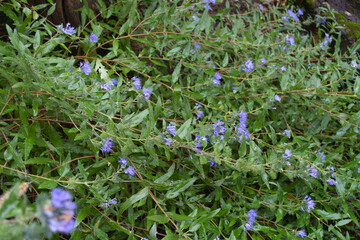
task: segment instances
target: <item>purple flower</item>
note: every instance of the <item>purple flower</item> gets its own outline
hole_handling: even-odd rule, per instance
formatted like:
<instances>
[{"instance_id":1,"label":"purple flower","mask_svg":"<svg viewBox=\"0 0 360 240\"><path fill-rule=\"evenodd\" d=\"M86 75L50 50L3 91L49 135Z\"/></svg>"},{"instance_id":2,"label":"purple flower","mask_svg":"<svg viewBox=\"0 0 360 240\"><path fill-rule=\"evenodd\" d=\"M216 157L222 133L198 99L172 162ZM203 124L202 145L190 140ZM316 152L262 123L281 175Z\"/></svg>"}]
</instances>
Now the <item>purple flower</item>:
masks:
<instances>
[{"instance_id":1,"label":"purple flower","mask_svg":"<svg viewBox=\"0 0 360 240\"><path fill-rule=\"evenodd\" d=\"M197 119L203 118L204 116L204 115L203 111L199 110L197 112Z\"/></svg>"},{"instance_id":2,"label":"purple flower","mask_svg":"<svg viewBox=\"0 0 360 240\"><path fill-rule=\"evenodd\" d=\"M121 159L117 161L124 167L127 165L127 160L124 158L119 158Z\"/></svg>"},{"instance_id":3,"label":"purple flower","mask_svg":"<svg viewBox=\"0 0 360 240\"><path fill-rule=\"evenodd\" d=\"M76 31L73 26L72 28L70 25L70 23L67 23L65 28L62 27L62 24L60 25L59 26L62 32L68 35L74 35L72 34L76 33Z\"/></svg>"},{"instance_id":4,"label":"purple flower","mask_svg":"<svg viewBox=\"0 0 360 240\"><path fill-rule=\"evenodd\" d=\"M220 80L216 79L215 80L214 78L213 83L215 86L219 86L221 84Z\"/></svg>"},{"instance_id":5,"label":"purple flower","mask_svg":"<svg viewBox=\"0 0 360 240\"><path fill-rule=\"evenodd\" d=\"M118 202L116 198L114 198L109 201L105 201L102 205L101 203L100 207L103 207L107 208L111 206L112 205L116 205Z\"/></svg>"},{"instance_id":6,"label":"purple flower","mask_svg":"<svg viewBox=\"0 0 360 240\"><path fill-rule=\"evenodd\" d=\"M299 19L297 15L289 9L288 12L289 16L293 18L295 21L299 21Z\"/></svg>"},{"instance_id":7,"label":"purple flower","mask_svg":"<svg viewBox=\"0 0 360 240\"><path fill-rule=\"evenodd\" d=\"M137 77L132 77L133 82L133 86L134 85L136 89L141 89L142 87L141 83L141 79Z\"/></svg>"},{"instance_id":8,"label":"purple flower","mask_svg":"<svg viewBox=\"0 0 360 240\"><path fill-rule=\"evenodd\" d=\"M305 230L301 230L297 232L296 235L297 236L301 238L305 238L307 235L306 231Z\"/></svg>"},{"instance_id":9,"label":"purple flower","mask_svg":"<svg viewBox=\"0 0 360 240\"><path fill-rule=\"evenodd\" d=\"M71 232L74 228L75 220L73 219L74 215L74 211L76 207L76 203L70 201L72 197L70 193L65 190L58 188L52 189L51 198L51 206L46 206L44 209L44 213L46 217L49 229L53 232L58 232L66 234Z\"/></svg>"},{"instance_id":10,"label":"purple flower","mask_svg":"<svg viewBox=\"0 0 360 240\"><path fill-rule=\"evenodd\" d=\"M152 93L152 90L148 88L143 88L143 94L147 100L148 99L149 99Z\"/></svg>"},{"instance_id":11,"label":"purple flower","mask_svg":"<svg viewBox=\"0 0 360 240\"><path fill-rule=\"evenodd\" d=\"M298 9L298 13L301 17L303 15L303 11L300 9Z\"/></svg>"},{"instance_id":12,"label":"purple flower","mask_svg":"<svg viewBox=\"0 0 360 240\"><path fill-rule=\"evenodd\" d=\"M67 191L60 188L54 188L51 193L51 199L52 205L56 208L64 208L66 204L66 203L70 201L72 197L71 193L70 193Z\"/></svg>"},{"instance_id":13,"label":"purple flower","mask_svg":"<svg viewBox=\"0 0 360 240\"><path fill-rule=\"evenodd\" d=\"M196 147L197 149L201 149L199 148L203 147L201 143L201 137L198 133L198 135L195 135Z\"/></svg>"},{"instance_id":14,"label":"purple flower","mask_svg":"<svg viewBox=\"0 0 360 240\"><path fill-rule=\"evenodd\" d=\"M282 71L286 71L286 67L284 66L282 66L281 69Z\"/></svg>"},{"instance_id":15,"label":"purple flower","mask_svg":"<svg viewBox=\"0 0 360 240\"><path fill-rule=\"evenodd\" d=\"M258 4L260 5L258 6L261 11L263 11L264 8L262 4Z\"/></svg>"},{"instance_id":16,"label":"purple flower","mask_svg":"<svg viewBox=\"0 0 360 240\"><path fill-rule=\"evenodd\" d=\"M263 56L261 59L261 62L264 64L266 64L266 60Z\"/></svg>"},{"instance_id":17,"label":"purple flower","mask_svg":"<svg viewBox=\"0 0 360 240\"><path fill-rule=\"evenodd\" d=\"M111 79L112 84L115 86L117 86L118 82L116 79Z\"/></svg>"},{"instance_id":18,"label":"purple flower","mask_svg":"<svg viewBox=\"0 0 360 240\"><path fill-rule=\"evenodd\" d=\"M130 166L124 171L124 173L129 175L129 178L133 177L135 175L135 171L134 167Z\"/></svg>"},{"instance_id":19,"label":"purple flower","mask_svg":"<svg viewBox=\"0 0 360 240\"><path fill-rule=\"evenodd\" d=\"M303 200L306 204L307 209L305 210L310 213L311 210L314 209L315 203L311 198L312 197L306 196L305 197ZM303 207L302 210L304 210Z\"/></svg>"},{"instance_id":20,"label":"purple flower","mask_svg":"<svg viewBox=\"0 0 360 240\"><path fill-rule=\"evenodd\" d=\"M73 218L74 217L74 213L71 211L67 211L69 212L65 212L57 218L52 218L48 219L48 226L51 231L55 233L57 232L67 234L71 232L74 229L75 221Z\"/></svg>"},{"instance_id":21,"label":"purple flower","mask_svg":"<svg viewBox=\"0 0 360 240\"><path fill-rule=\"evenodd\" d=\"M329 34L325 33L325 37L324 41L320 44L320 46L322 49L326 49L324 48L329 45L329 43L333 42L332 41L332 37L329 36Z\"/></svg>"},{"instance_id":22,"label":"purple flower","mask_svg":"<svg viewBox=\"0 0 360 240\"><path fill-rule=\"evenodd\" d=\"M89 63L90 62L84 61L86 62L82 62L81 61L80 66L83 70L83 72L87 75L89 75L91 72L91 67Z\"/></svg>"},{"instance_id":23,"label":"purple flower","mask_svg":"<svg viewBox=\"0 0 360 240\"><path fill-rule=\"evenodd\" d=\"M216 162L212 161L213 159L213 158L212 156L210 160L208 160L208 164L209 162L211 167L216 167L217 166Z\"/></svg>"},{"instance_id":24,"label":"purple flower","mask_svg":"<svg viewBox=\"0 0 360 240\"><path fill-rule=\"evenodd\" d=\"M220 73L216 72L214 76L213 84L217 86L221 84L220 79L222 78Z\"/></svg>"},{"instance_id":25,"label":"purple flower","mask_svg":"<svg viewBox=\"0 0 360 240\"><path fill-rule=\"evenodd\" d=\"M282 19L286 22L290 21L289 20L288 17L284 16L282 16Z\"/></svg>"},{"instance_id":26,"label":"purple flower","mask_svg":"<svg viewBox=\"0 0 360 240\"><path fill-rule=\"evenodd\" d=\"M221 137L221 141L224 137L222 136L220 135L223 135L224 134L226 129L224 125L225 125L225 123L219 120L218 119L218 123L212 124L213 128L213 132L215 136L220 136L221 136Z\"/></svg>"},{"instance_id":27,"label":"purple flower","mask_svg":"<svg viewBox=\"0 0 360 240\"><path fill-rule=\"evenodd\" d=\"M288 138L289 136L290 138L291 130L285 130L284 133Z\"/></svg>"},{"instance_id":28,"label":"purple flower","mask_svg":"<svg viewBox=\"0 0 360 240\"><path fill-rule=\"evenodd\" d=\"M246 112L242 111L241 111L238 116L239 116L239 123L235 128L235 130L238 132L235 134L240 135L241 135L239 141L240 143L244 134L246 140L248 140L250 138L250 134L248 130L247 129L247 123L246 123L248 116Z\"/></svg>"},{"instance_id":29,"label":"purple flower","mask_svg":"<svg viewBox=\"0 0 360 240\"><path fill-rule=\"evenodd\" d=\"M90 38L90 42L97 42L98 38L97 40L97 35L96 35L93 33L91 33Z\"/></svg>"},{"instance_id":30,"label":"purple flower","mask_svg":"<svg viewBox=\"0 0 360 240\"><path fill-rule=\"evenodd\" d=\"M210 10L208 11L212 10L210 4L210 3L215 4L216 2L216 0L203 0L204 6L204 8Z\"/></svg>"},{"instance_id":31,"label":"purple flower","mask_svg":"<svg viewBox=\"0 0 360 240\"><path fill-rule=\"evenodd\" d=\"M351 60L351 65L353 68L357 68L358 66L357 62L353 60L352 62Z\"/></svg>"},{"instance_id":32,"label":"purple flower","mask_svg":"<svg viewBox=\"0 0 360 240\"><path fill-rule=\"evenodd\" d=\"M310 176L315 177L313 178L317 178L318 172L318 171L312 164L308 171Z\"/></svg>"},{"instance_id":33,"label":"purple flower","mask_svg":"<svg viewBox=\"0 0 360 240\"><path fill-rule=\"evenodd\" d=\"M218 72L217 71L214 75L214 78L218 80L220 80L222 77L220 73Z\"/></svg>"},{"instance_id":34,"label":"purple flower","mask_svg":"<svg viewBox=\"0 0 360 240\"><path fill-rule=\"evenodd\" d=\"M333 186L339 184L334 180L335 179L329 178L327 181L329 185Z\"/></svg>"},{"instance_id":35,"label":"purple flower","mask_svg":"<svg viewBox=\"0 0 360 240\"><path fill-rule=\"evenodd\" d=\"M281 101L281 97L280 96L276 94L274 97L274 100L280 102Z\"/></svg>"},{"instance_id":36,"label":"purple flower","mask_svg":"<svg viewBox=\"0 0 360 240\"><path fill-rule=\"evenodd\" d=\"M107 139L103 139L103 147L100 149L104 155L104 151L105 152L109 153L110 152L112 147L113 147L114 143L112 142L112 138L105 138Z\"/></svg>"},{"instance_id":37,"label":"purple flower","mask_svg":"<svg viewBox=\"0 0 360 240\"><path fill-rule=\"evenodd\" d=\"M107 82L109 83L101 84L100 83L100 88L107 91L111 90L111 89L113 85L113 83L111 82Z\"/></svg>"},{"instance_id":38,"label":"purple flower","mask_svg":"<svg viewBox=\"0 0 360 240\"><path fill-rule=\"evenodd\" d=\"M289 44L294 45L295 43L295 42L294 38L289 36L290 35L286 35L285 40L289 42L287 43L291 43Z\"/></svg>"},{"instance_id":39,"label":"purple flower","mask_svg":"<svg viewBox=\"0 0 360 240\"><path fill-rule=\"evenodd\" d=\"M176 136L176 127L174 125L170 124L167 126L167 130L171 135Z\"/></svg>"},{"instance_id":40,"label":"purple flower","mask_svg":"<svg viewBox=\"0 0 360 240\"><path fill-rule=\"evenodd\" d=\"M196 48L196 49L200 49L201 47L201 45L195 42L194 44Z\"/></svg>"},{"instance_id":41,"label":"purple flower","mask_svg":"<svg viewBox=\"0 0 360 240\"><path fill-rule=\"evenodd\" d=\"M248 59L245 64L245 68L241 69L245 72L250 72L254 67L253 63L251 59Z\"/></svg>"},{"instance_id":42,"label":"purple flower","mask_svg":"<svg viewBox=\"0 0 360 240\"><path fill-rule=\"evenodd\" d=\"M214 240L220 240L220 237L217 236Z\"/></svg>"},{"instance_id":43,"label":"purple flower","mask_svg":"<svg viewBox=\"0 0 360 240\"><path fill-rule=\"evenodd\" d=\"M360 166L358 169L358 173L360 173Z\"/></svg>"},{"instance_id":44,"label":"purple flower","mask_svg":"<svg viewBox=\"0 0 360 240\"><path fill-rule=\"evenodd\" d=\"M256 216L257 218L257 214L256 210L253 209L249 211L248 214L248 221L245 225L244 229L243 229L244 231L251 230L254 226Z\"/></svg>"},{"instance_id":45,"label":"purple flower","mask_svg":"<svg viewBox=\"0 0 360 240\"><path fill-rule=\"evenodd\" d=\"M165 139L165 144L170 147L171 143L172 143L172 139L170 138L165 138L164 141Z\"/></svg>"},{"instance_id":46,"label":"purple flower","mask_svg":"<svg viewBox=\"0 0 360 240\"><path fill-rule=\"evenodd\" d=\"M195 20L198 20L200 18L196 15L194 15L191 17Z\"/></svg>"},{"instance_id":47,"label":"purple flower","mask_svg":"<svg viewBox=\"0 0 360 240\"><path fill-rule=\"evenodd\" d=\"M287 149L285 149L285 152L283 158L287 160L292 156L291 150Z\"/></svg>"},{"instance_id":48,"label":"purple flower","mask_svg":"<svg viewBox=\"0 0 360 240\"><path fill-rule=\"evenodd\" d=\"M321 155L321 160L324 162L326 158L326 155L323 153L322 153L321 149L318 149L317 152L318 155Z\"/></svg>"}]
</instances>

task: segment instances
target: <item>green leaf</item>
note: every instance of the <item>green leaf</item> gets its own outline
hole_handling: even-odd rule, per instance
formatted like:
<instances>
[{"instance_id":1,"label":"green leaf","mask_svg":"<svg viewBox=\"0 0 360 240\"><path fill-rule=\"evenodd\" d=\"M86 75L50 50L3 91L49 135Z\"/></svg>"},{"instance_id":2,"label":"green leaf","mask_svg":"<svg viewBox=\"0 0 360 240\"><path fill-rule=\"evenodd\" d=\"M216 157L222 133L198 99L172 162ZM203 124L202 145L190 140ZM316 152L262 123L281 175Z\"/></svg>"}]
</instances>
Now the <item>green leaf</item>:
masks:
<instances>
[{"instance_id":1,"label":"green leaf","mask_svg":"<svg viewBox=\"0 0 360 240\"><path fill-rule=\"evenodd\" d=\"M181 47L176 47L172 49L167 53L167 55L165 56L170 57L171 57L175 55L179 54L179 53L181 49ZM180 64L179 62L178 66Z\"/></svg>"},{"instance_id":2,"label":"green leaf","mask_svg":"<svg viewBox=\"0 0 360 240\"><path fill-rule=\"evenodd\" d=\"M79 225L88 215L92 210L93 208L89 205L87 205L81 209L77 214L77 216L76 220L75 227Z\"/></svg>"},{"instance_id":3,"label":"green leaf","mask_svg":"<svg viewBox=\"0 0 360 240\"><path fill-rule=\"evenodd\" d=\"M179 77L182 64L181 62L179 63L178 63L174 70L172 74L172 83L175 83L178 79Z\"/></svg>"},{"instance_id":4,"label":"green leaf","mask_svg":"<svg viewBox=\"0 0 360 240\"><path fill-rule=\"evenodd\" d=\"M167 173L163 175L154 181L154 183L159 184L163 184L165 182L173 175L175 167L175 164L172 164L170 168L169 168Z\"/></svg>"},{"instance_id":5,"label":"green leaf","mask_svg":"<svg viewBox=\"0 0 360 240\"><path fill-rule=\"evenodd\" d=\"M147 116L149 114L149 110L147 109L145 109L145 110L141 112L133 117L132 118L130 121L130 126L133 127L137 126L139 123L143 122L143 121Z\"/></svg>"},{"instance_id":6,"label":"green leaf","mask_svg":"<svg viewBox=\"0 0 360 240\"><path fill-rule=\"evenodd\" d=\"M51 162L53 162L53 160L49 158L43 157L36 157L29 159L24 162L24 164L28 165L29 164L47 164Z\"/></svg>"},{"instance_id":7,"label":"green leaf","mask_svg":"<svg viewBox=\"0 0 360 240\"><path fill-rule=\"evenodd\" d=\"M341 226L346 225L352 221L351 219L346 219L342 220L336 223L336 226Z\"/></svg>"},{"instance_id":8,"label":"green leaf","mask_svg":"<svg viewBox=\"0 0 360 240\"><path fill-rule=\"evenodd\" d=\"M90 133L92 133L92 129L86 129L84 130L80 130L82 131L78 134L76 136L74 140L75 141L77 141L89 138L92 134Z\"/></svg>"},{"instance_id":9,"label":"green leaf","mask_svg":"<svg viewBox=\"0 0 360 240\"><path fill-rule=\"evenodd\" d=\"M188 132L191 125L192 119L188 119L178 130L177 132L177 136L181 139L183 139L186 135Z\"/></svg>"},{"instance_id":10,"label":"green leaf","mask_svg":"<svg viewBox=\"0 0 360 240\"><path fill-rule=\"evenodd\" d=\"M162 215L151 215L153 216L148 216L147 219L151 221L157 222L163 224L167 223L169 220L166 216Z\"/></svg>"},{"instance_id":11,"label":"green leaf","mask_svg":"<svg viewBox=\"0 0 360 240\"><path fill-rule=\"evenodd\" d=\"M99 238L101 240L107 240L109 239L107 233L98 228L94 228L94 232L98 239Z\"/></svg>"},{"instance_id":12,"label":"green leaf","mask_svg":"<svg viewBox=\"0 0 360 240\"><path fill-rule=\"evenodd\" d=\"M193 217L185 215L182 215L171 212L166 212L168 216L172 219L174 219L179 221L192 220L193 218Z\"/></svg>"},{"instance_id":13,"label":"green leaf","mask_svg":"<svg viewBox=\"0 0 360 240\"><path fill-rule=\"evenodd\" d=\"M120 211L119 209L119 214L121 214L127 209L135 203L148 196L149 192L149 188L147 187L146 187L134 195L132 196L124 202L121 206Z\"/></svg>"},{"instance_id":14,"label":"green leaf","mask_svg":"<svg viewBox=\"0 0 360 240\"><path fill-rule=\"evenodd\" d=\"M182 192L189 188L189 187L193 185L193 183L198 179L195 177L192 178L187 180L183 180L178 183L175 185L174 185L172 189L167 192L165 197L169 199L175 198L176 197Z\"/></svg>"},{"instance_id":15,"label":"green leaf","mask_svg":"<svg viewBox=\"0 0 360 240\"><path fill-rule=\"evenodd\" d=\"M355 93L359 93L360 91L360 77L356 77L355 79L354 90ZM360 41L359 42L360 44Z\"/></svg>"}]
</instances>

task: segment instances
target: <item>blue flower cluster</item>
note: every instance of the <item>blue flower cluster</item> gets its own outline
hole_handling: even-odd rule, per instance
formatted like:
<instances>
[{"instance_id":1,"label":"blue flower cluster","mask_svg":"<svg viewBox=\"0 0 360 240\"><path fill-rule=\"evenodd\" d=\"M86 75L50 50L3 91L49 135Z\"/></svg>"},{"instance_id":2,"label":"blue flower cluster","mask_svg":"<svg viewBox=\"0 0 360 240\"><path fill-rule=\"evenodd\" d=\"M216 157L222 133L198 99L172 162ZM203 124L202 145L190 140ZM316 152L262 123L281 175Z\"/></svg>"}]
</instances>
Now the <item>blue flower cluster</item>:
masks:
<instances>
[{"instance_id":1,"label":"blue flower cluster","mask_svg":"<svg viewBox=\"0 0 360 240\"><path fill-rule=\"evenodd\" d=\"M216 0L203 0L204 6L204 8L210 10L208 11L212 10L211 5L210 7L210 3L215 4L216 4Z\"/></svg>"},{"instance_id":2,"label":"blue flower cluster","mask_svg":"<svg viewBox=\"0 0 360 240\"><path fill-rule=\"evenodd\" d=\"M221 78L222 78L220 73L216 72L214 76L213 84L216 86L220 85L222 83L220 82Z\"/></svg>"},{"instance_id":3,"label":"blue flower cluster","mask_svg":"<svg viewBox=\"0 0 360 240\"><path fill-rule=\"evenodd\" d=\"M210 160L208 160L208 164L209 162L211 167L216 167L217 165L217 164L214 160L213 162L213 158L212 156Z\"/></svg>"},{"instance_id":4,"label":"blue flower cluster","mask_svg":"<svg viewBox=\"0 0 360 240\"><path fill-rule=\"evenodd\" d=\"M196 114L197 114L197 118L195 119L199 119L204 117L204 113L201 109L200 111L201 107L201 105L197 103L194 104L196 105L195 108L197 109Z\"/></svg>"},{"instance_id":5,"label":"blue flower cluster","mask_svg":"<svg viewBox=\"0 0 360 240\"><path fill-rule=\"evenodd\" d=\"M250 59L248 59L245 64L245 68L241 69L245 72L250 72L254 67L253 61Z\"/></svg>"},{"instance_id":6,"label":"blue flower cluster","mask_svg":"<svg viewBox=\"0 0 360 240\"><path fill-rule=\"evenodd\" d=\"M80 66L83 70L83 72L86 74L84 75L88 75L90 74L92 70L91 71L91 67L89 63L90 62L84 61L86 62L82 62L81 61Z\"/></svg>"},{"instance_id":7,"label":"blue flower cluster","mask_svg":"<svg viewBox=\"0 0 360 240\"><path fill-rule=\"evenodd\" d=\"M247 129L247 120L248 116L246 112L242 111L241 111L238 116L239 116L239 124L235 127L236 133L237 135L241 135L239 137L239 142L241 142L244 135L246 140L249 140L250 136L250 134L248 130Z\"/></svg>"},{"instance_id":8,"label":"blue flower cluster","mask_svg":"<svg viewBox=\"0 0 360 240\"><path fill-rule=\"evenodd\" d=\"M100 88L107 91L111 90L113 86L117 86L117 80L113 79L111 79L111 82L108 82L104 84L100 84Z\"/></svg>"},{"instance_id":9,"label":"blue flower cluster","mask_svg":"<svg viewBox=\"0 0 360 240\"><path fill-rule=\"evenodd\" d=\"M213 128L213 132L215 136L221 136L220 139L223 140L224 138L224 136L223 136L226 130L225 125L224 127L225 123L220 120L218 120L218 123L212 124Z\"/></svg>"},{"instance_id":10,"label":"blue flower cluster","mask_svg":"<svg viewBox=\"0 0 360 240\"><path fill-rule=\"evenodd\" d=\"M97 42L98 38L96 37L98 36L93 33L91 33L90 38L90 42Z\"/></svg>"},{"instance_id":11,"label":"blue flower cluster","mask_svg":"<svg viewBox=\"0 0 360 240\"><path fill-rule=\"evenodd\" d=\"M127 174L128 174L129 178L133 177L135 175L135 171L134 167L130 166L126 169L125 169L124 173Z\"/></svg>"},{"instance_id":12,"label":"blue flower cluster","mask_svg":"<svg viewBox=\"0 0 360 240\"><path fill-rule=\"evenodd\" d=\"M246 223L244 228L242 229L245 231L253 229L255 221L256 216L257 218L257 214L256 210L253 209L248 212L248 222Z\"/></svg>"},{"instance_id":13,"label":"blue flower cluster","mask_svg":"<svg viewBox=\"0 0 360 240\"><path fill-rule=\"evenodd\" d=\"M305 212L306 211L310 213L311 210L314 209L315 203L311 198L310 196L304 196L306 197L302 200L305 202L306 206ZM304 208L301 209L304 211Z\"/></svg>"},{"instance_id":14,"label":"blue flower cluster","mask_svg":"<svg viewBox=\"0 0 360 240\"><path fill-rule=\"evenodd\" d=\"M301 238L305 238L307 235L306 231L305 230L301 230L297 232L296 235L297 236Z\"/></svg>"},{"instance_id":15,"label":"blue flower cluster","mask_svg":"<svg viewBox=\"0 0 360 240\"><path fill-rule=\"evenodd\" d=\"M56 232L64 233L66 234L71 232L74 228L75 221L74 218L74 211L76 208L76 204L71 201L72 197L71 193L67 191L60 188L54 188L51 193L51 204L44 207L44 214L46 218L47 223L50 230L55 233Z\"/></svg>"},{"instance_id":16,"label":"blue flower cluster","mask_svg":"<svg viewBox=\"0 0 360 240\"><path fill-rule=\"evenodd\" d=\"M141 79L138 77L132 77L133 82L133 86L134 85L136 89L141 89L142 87L141 83Z\"/></svg>"},{"instance_id":17,"label":"blue flower cluster","mask_svg":"<svg viewBox=\"0 0 360 240\"><path fill-rule=\"evenodd\" d=\"M119 201L115 198L111 199L110 201L106 201L99 206L102 207L107 208L110 207L112 205L116 205L118 202Z\"/></svg>"},{"instance_id":18,"label":"blue flower cluster","mask_svg":"<svg viewBox=\"0 0 360 240\"><path fill-rule=\"evenodd\" d=\"M107 139L103 139L103 147L100 149L104 155L104 151L105 152L109 153L114 145L113 140L112 142L112 138L105 138Z\"/></svg>"},{"instance_id":19,"label":"blue flower cluster","mask_svg":"<svg viewBox=\"0 0 360 240\"><path fill-rule=\"evenodd\" d=\"M167 130L171 135L176 136L176 127L174 125L170 124L167 126Z\"/></svg>"},{"instance_id":20,"label":"blue flower cluster","mask_svg":"<svg viewBox=\"0 0 360 240\"><path fill-rule=\"evenodd\" d=\"M72 35L77 32L76 31L73 26L72 28L70 24L71 23L67 23L64 29L62 24L60 25L59 26L60 30L64 33L71 36Z\"/></svg>"}]
</instances>

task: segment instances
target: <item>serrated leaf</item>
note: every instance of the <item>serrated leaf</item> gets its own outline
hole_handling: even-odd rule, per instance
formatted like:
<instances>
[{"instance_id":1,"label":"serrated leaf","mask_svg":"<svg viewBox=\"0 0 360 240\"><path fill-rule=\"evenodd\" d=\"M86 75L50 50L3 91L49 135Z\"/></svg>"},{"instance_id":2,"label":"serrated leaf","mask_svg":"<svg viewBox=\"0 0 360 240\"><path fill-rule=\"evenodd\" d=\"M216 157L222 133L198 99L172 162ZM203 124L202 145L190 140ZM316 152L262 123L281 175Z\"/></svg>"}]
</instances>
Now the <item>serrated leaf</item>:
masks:
<instances>
[{"instance_id":1,"label":"serrated leaf","mask_svg":"<svg viewBox=\"0 0 360 240\"><path fill-rule=\"evenodd\" d=\"M90 129L84 129L86 130L82 130L79 134L77 134L74 140L77 141L85 139L90 137L91 135L92 130Z\"/></svg>"}]
</instances>

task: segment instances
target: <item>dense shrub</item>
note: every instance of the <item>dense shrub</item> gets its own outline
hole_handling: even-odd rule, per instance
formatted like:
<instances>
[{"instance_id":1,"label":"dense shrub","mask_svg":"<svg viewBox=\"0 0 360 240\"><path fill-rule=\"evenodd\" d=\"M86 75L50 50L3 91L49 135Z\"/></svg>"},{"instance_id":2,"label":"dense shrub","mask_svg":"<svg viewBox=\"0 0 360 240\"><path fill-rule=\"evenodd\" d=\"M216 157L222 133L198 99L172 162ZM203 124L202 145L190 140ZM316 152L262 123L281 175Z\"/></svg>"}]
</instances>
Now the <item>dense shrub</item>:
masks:
<instances>
[{"instance_id":1,"label":"dense shrub","mask_svg":"<svg viewBox=\"0 0 360 240\"><path fill-rule=\"evenodd\" d=\"M117 1L107 6L99 0L97 16L86 4L81 10L83 25L76 27L71 25L55 26L36 13L46 5L29 8L25 0L2 4L0 10L6 17L7 36L1 36L0 47L1 100L0 105L0 156L2 195L0 203L0 239L68 239L281 239L359 239L359 184L360 166L359 144L360 108L358 102L360 87L357 54L359 42L345 53L339 51L341 36L331 10L324 8L321 16L310 16L300 10L273 6L250 6L247 12L241 12L233 2L199 1ZM55 9L51 4L48 14Z\"/></svg>"}]
</instances>

